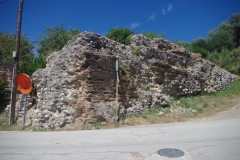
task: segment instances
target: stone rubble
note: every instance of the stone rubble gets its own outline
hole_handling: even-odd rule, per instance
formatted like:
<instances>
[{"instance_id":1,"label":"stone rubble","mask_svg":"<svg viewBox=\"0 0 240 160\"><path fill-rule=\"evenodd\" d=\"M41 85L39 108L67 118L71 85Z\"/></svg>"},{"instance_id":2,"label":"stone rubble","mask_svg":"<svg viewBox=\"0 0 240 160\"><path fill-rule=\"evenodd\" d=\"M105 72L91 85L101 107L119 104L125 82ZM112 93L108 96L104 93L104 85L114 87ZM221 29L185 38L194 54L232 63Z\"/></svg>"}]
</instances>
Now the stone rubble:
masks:
<instances>
[{"instance_id":1,"label":"stone rubble","mask_svg":"<svg viewBox=\"0 0 240 160\"><path fill-rule=\"evenodd\" d=\"M232 84L236 81L237 77L220 68L209 61L203 59L196 54L188 51L164 39L148 39L142 35L134 35L131 39L131 46L126 46L94 33L87 32L83 32L73 38L62 50L52 53L47 59L47 64L46 68L37 70L32 77L37 92L36 105L27 112L27 122L37 128L41 128L48 129L52 127L59 128L77 123L81 124L108 121L115 121L128 115L137 114L142 113L150 108L167 107L170 103L169 95L178 96L206 93L218 92L230 88ZM118 73L120 81L117 85L116 59L118 62ZM140 55L135 54L136 51L140 52Z\"/></svg>"}]
</instances>

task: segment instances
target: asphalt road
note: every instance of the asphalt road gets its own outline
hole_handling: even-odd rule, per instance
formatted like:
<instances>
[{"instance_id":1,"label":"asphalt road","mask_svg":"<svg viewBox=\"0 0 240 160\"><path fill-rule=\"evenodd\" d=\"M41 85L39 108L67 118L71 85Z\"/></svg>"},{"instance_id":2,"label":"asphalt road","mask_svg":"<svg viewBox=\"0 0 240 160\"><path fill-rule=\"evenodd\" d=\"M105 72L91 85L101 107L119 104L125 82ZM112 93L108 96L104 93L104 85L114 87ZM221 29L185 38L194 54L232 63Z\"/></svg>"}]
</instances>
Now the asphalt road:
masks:
<instances>
[{"instance_id":1,"label":"asphalt road","mask_svg":"<svg viewBox=\"0 0 240 160\"><path fill-rule=\"evenodd\" d=\"M0 160L74 160L93 160L97 159L116 160L159 160L174 159L211 160L240 160L240 109L235 108L230 111L221 114L220 117L213 118L209 120L203 120L179 123L173 123L154 125L144 126L128 127L116 129L96 130L74 131L48 132L0 132ZM158 150L165 148L171 148L183 150L185 154L181 157L175 158L169 158L158 155Z\"/></svg>"}]
</instances>

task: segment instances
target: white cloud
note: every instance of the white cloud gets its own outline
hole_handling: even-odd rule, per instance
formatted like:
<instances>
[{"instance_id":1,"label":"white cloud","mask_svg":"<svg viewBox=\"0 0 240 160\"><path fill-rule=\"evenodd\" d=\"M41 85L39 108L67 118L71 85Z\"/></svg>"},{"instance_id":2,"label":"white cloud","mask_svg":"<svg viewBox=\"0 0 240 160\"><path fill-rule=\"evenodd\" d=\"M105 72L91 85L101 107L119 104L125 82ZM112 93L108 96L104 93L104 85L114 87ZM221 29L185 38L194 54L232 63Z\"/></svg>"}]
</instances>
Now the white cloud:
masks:
<instances>
[{"instance_id":1,"label":"white cloud","mask_svg":"<svg viewBox=\"0 0 240 160\"><path fill-rule=\"evenodd\" d=\"M168 9L167 7L167 11L171 11L172 9L172 4L169 4Z\"/></svg>"},{"instance_id":2,"label":"white cloud","mask_svg":"<svg viewBox=\"0 0 240 160\"><path fill-rule=\"evenodd\" d=\"M130 23L131 29L133 29L139 26L141 24L139 23L132 23L131 25Z\"/></svg>"},{"instance_id":3,"label":"white cloud","mask_svg":"<svg viewBox=\"0 0 240 160\"><path fill-rule=\"evenodd\" d=\"M164 14L166 14L165 9L162 9L162 14L166 15Z\"/></svg>"},{"instance_id":4,"label":"white cloud","mask_svg":"<svg viewBox=\"0 0 240 160\"><path fill-rule=\"evenodd\" d=\"M155 20L155 16L156 18L155 14L154 14L150 16L150 20Z\"/></svg>"}]
</instances>

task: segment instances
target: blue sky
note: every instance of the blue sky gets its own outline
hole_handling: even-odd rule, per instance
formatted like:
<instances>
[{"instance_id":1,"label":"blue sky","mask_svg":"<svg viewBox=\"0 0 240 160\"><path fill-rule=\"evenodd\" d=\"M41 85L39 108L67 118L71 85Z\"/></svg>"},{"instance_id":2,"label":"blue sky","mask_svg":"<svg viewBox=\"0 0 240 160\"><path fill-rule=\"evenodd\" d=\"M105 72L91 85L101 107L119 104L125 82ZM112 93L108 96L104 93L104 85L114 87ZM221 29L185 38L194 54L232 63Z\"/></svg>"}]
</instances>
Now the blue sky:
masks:
<instances>
[{"instance_id":1,"label":"blue sky","mask_svg":"<svg viewBox=\"0 0 240 160\"><path fill-rule=\"evenodd\" d=\"M66 29L73 28L77 28L81 31L89 31L104 35L111 29L117 27L129 28L135 31L135 33L146 32L152 31L160 34L165 33L165 37L170 41L175 40L186 41L190 42L199 37L205 38L210 30L217 28L220 23L226 20L234 13L240 13L240 0L162 0L142 25L136 28L145 18L159 1L160 0L24 0L22 30L22 34L27 33L30 40L35 42L47 27L55 26L59 26L63 19ZM13 33L16 29L17 13L19 2L19 0L10 0L0 5L0 30L3 32ZM0 3L4 1L6 0L0 0Z\"/></svg>"}]
</instances>

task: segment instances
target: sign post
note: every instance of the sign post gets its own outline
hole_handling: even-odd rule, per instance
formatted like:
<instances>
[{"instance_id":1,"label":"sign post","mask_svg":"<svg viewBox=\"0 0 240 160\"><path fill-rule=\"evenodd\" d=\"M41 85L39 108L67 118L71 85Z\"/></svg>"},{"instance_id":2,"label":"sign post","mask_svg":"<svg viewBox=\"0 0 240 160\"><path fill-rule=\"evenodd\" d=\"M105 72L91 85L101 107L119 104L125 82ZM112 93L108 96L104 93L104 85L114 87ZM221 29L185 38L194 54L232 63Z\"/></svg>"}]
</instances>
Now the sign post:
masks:
<instances>
[{"instance_id":1,"label":"sign post","mask_svg":"<svg viewBox=\"0 0 240 160\"><path fill-rule=\"evenodd\" d=\"M26 108L27 98L27 94L29 94L32 90L32 82L29 76L23 73L22 74L18 74L17 77L17 86L19 90L23 95L23 97L22 97L24 100L24 115L22 129L24 129L25 122L26 116Z\"/></svg>"}]
</instances>

